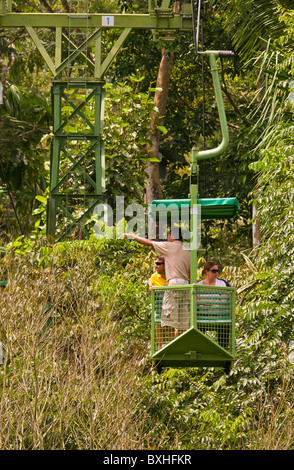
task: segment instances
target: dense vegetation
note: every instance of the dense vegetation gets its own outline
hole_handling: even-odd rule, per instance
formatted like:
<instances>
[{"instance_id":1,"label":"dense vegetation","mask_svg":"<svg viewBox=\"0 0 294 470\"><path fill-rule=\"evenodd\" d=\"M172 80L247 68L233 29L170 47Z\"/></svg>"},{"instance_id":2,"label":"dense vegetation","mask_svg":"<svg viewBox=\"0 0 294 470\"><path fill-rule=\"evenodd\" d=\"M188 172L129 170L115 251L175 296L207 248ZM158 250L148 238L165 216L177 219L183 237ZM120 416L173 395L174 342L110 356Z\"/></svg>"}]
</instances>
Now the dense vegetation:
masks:
<instances>
[{"instance_id":1,"label":"dense vegetation","mask_svg":"<svg viewBox=\"0 0 294 470\"><path fill-rule=\"evenodd\" d=\"M208 44L232 46L237 54L233 65L224 65L223 74L232 144L223 159L201 166L201 192L209 196L237 195L243 205L238 222L206 226L204 233L208 254L213 255L223 264L226 277L238 292L236 340L237 358L228 376L220 369L166 369L160 376L153 368L149 359L150 337L150 298L145 283L152 271L153 254L147 249L125 240L88 239L51 245L44 235L42 207L32 215L36 195L45 195L48 181L45 155L49 143L39 139L48 124L47 94L35 101L24 93L19 101L6 99L6 108L1 110L2 147L1 160L6 178L3 184L1 239L8 250L0 265L1 279L9 279L7 287L0 292L0 340L5 352L0 372L1 449L294 449L293 366L288 360L290 340L294 339L293 326L294 269L290 259L294 249L294 232L293 99L292 92L293 58L291 41L294 24L294 12L280 7L276 0L210 1L207 5L213 13L206 21L213 24L205 38ZM192 144L203 145L199 134L188 137L190 124L196 127L202 104L200 90L193 101L185 101L189 93L174 84L171 88L170 103L186 103L172 108L165 121L167 132L162 139L163 155L167 160L170 141L184 158L180 163L166 160L164 167L168 175L164 183L165 194L170 197L187 194L188 151ZM144 162L140 155L133 169L140 184L132 186L131 171L123 172L123 157L119 158L117 172L109 173L112 188L119 194L128 194L130 201L139 199L143 175ZM147 108L140 105L150 99L144 80L126 78L130 70L121 67L119 71L121 83L114 93L131 94L132 83L137 92L142 134L146 133ZM185 63L183 49L177 48L179 64L173 71L178 83L184 84L193 61ZM259 244L252 249L250 207L258 205ZM207 116L208 145L218 140L214 111ZM111 122L111 116L106 125L118 130L121 122L131 118L122 104L122 121ZM30 113L39 111L39 125L30 126ZM196 120L181 119L183 135L176 132L182 112ZM25 236L18 238L18 223L12 209L21 216L20 222ZM142 66L142 58L132 43L132 55ZM18 140L11 136L11 125L17 125ZM20 54L18 65L20 70L26 67ZM37 90L39 77L34 79L32 90ZM119 148L120 132L114 133L115 139ZM11 67L10 81L18 75ZM17 104L17 117L9 103ZM12 49L5 49L6 56L12 58ZM200 72L195 81L201 82Z\"/></svg>"},{"instance_id":2,"label":"dense vegetation","mask_svg":"<svg viewBox=\"0 0 294 470\"><path fill-rule=\"evenodd\" d=\"M5 349L4 361L1 370L1 414L3 421L1 448L28 449L218 449L292 448L293 443L292 383L293 367L288 360L288 343L292 326L291 296L287 288L291 281L285 273L265 272L251 266L226 270L226 277L242 291L251 280L251 292L239 296L240 304L237 311L237 358L228 377L222 369L167 369L159 376L149 360L150 338L150 298L146 286L154 256L144 248L124 240L94 240L49 245L40 239L37 243L14 244L1 266L3 275L9 279L9 284L1 294L1 339Z\"/></svg>"}]
</instances>

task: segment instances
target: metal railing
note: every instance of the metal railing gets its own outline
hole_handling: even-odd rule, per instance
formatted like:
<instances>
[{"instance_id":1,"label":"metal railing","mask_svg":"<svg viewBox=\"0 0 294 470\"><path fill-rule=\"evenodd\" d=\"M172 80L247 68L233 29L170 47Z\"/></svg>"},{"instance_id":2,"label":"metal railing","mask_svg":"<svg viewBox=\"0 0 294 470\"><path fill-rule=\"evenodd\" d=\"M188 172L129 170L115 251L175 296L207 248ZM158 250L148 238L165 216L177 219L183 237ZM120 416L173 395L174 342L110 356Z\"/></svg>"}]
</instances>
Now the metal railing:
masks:
<instances>
[{"instance_id":1,"label":"metal railing","mask_svg":"<svg viewBox=\"0 0 294 470\"><path fill-rule=\"evenodd\" d=\"M152 308L151 331L151 355L167 346L181 335L191 328L199 331L211 342L234 356L235 352L235 288L231 287L225 287L205 286L197 284L191 284L187 285L182 285L158 287L152 287ZM197 340L195 343L195 351L197 351Z\"/></svg>"}]
</instances>

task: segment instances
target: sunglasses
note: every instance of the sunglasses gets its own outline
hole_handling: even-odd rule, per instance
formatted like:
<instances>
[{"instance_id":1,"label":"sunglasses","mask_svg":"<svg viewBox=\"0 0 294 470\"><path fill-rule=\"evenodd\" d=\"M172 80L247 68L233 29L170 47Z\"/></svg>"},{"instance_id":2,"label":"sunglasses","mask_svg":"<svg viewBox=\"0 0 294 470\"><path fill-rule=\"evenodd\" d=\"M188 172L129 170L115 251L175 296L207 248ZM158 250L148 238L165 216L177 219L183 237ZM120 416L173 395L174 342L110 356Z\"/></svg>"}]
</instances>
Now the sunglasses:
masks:
<instances>
[{"instance_id":1,"label":"sunglasses","mask_svg":"<svg viewBox=\"0 0 294 470\"><path fill-rule=\"evenodd\" d=\"M218 269L211 269L210 271L215 274L216 273L220 272L219 271Z\"/></svg>"},{"instance_id":2,"label":"sunglasses","mask_svg":"<svg viewBox=\"0 0 294 470\"><path fill-rule=\"evenodd\" d=\"M157 266L163 265L165 263L161 262L155 262L154 264Z\"/></svg>"}]
</instances>

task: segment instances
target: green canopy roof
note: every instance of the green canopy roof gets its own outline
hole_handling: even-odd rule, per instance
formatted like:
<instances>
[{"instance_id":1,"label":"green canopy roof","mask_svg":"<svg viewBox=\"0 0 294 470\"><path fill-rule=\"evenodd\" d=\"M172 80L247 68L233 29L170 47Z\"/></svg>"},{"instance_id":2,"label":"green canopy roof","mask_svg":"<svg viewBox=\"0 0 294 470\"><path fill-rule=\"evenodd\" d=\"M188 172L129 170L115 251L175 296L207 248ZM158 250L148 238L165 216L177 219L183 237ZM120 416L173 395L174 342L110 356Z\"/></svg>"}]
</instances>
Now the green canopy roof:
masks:
<instances>
[{"instance_id":1,"label":"green canopy roof","mask_svg":"<svg viewBox=\"0 0 294 470\"><path fill-rule=\"evenodd\" d=\"M198 199L197 203L201 205L201 220L210 219L222 219L236 217L240 207L237 198L216 198L214 199ZM149 215L152 219L158 219L160 213L166 213L170 214L174 211L175 212L182 209L187 210L191 204L191 199L179 199L177 200L155 200L150 204Z\"/></svg>"}]
</instances>

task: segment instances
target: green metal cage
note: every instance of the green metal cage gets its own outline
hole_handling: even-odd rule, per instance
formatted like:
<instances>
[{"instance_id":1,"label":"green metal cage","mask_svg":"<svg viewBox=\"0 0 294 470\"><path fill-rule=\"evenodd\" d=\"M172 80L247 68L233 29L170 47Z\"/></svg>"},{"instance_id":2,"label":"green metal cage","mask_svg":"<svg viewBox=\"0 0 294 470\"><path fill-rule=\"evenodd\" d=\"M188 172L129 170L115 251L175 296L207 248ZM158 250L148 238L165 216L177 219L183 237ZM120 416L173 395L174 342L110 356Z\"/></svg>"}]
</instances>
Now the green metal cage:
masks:
<instances>
[{"instance_id":1,"label":"green metal cage","mask_svg":"<svg viewBox=\"0 0 294 470\"><path fill-rule=\"evenodd\" d=\"M198 367L208 366L213 367L228 367L235 358L235 288L228 287L205 286L198 284L152 287L152 316L151 339L151 358L161 367L169 366L176 367L185 367L189 366ZM169 321L167 312L172 312L173 321L172 325Z\"/></svg>"}]
</instances>

